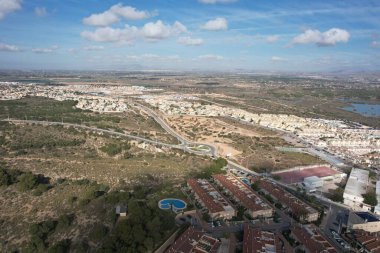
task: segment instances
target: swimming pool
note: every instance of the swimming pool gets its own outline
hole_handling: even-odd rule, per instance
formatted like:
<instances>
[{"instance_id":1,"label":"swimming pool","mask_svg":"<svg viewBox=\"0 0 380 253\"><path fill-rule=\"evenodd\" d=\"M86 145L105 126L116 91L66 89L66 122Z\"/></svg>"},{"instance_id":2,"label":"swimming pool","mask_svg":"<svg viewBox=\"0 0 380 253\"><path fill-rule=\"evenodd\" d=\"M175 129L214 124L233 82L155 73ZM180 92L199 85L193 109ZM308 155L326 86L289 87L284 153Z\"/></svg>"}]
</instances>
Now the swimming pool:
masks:
<instances>
[{"instance_id":1,"label":"swimming pool","mask_svg":"<svg viewBox=\"0 0 380 253\"><path fill-rule=\"evenodd\" d=\"M184 200L176 199L169 198L167 199L163 199L159 201L158 205L160 209L166 210L171 209L176 212L185 209L187 206L186 202L182 201Z\"/></svg>"},{"instance_id":2,"label":"swimming pool","mask_svg":"<svg viewBox=\"0 0 380 253\"><path fill-rule=\"evenodd\" d=\"M250 185L250 183L249 179L245 178L244 178L242 179L241 179L245 184Z\"/></svg>"}]
</instances>

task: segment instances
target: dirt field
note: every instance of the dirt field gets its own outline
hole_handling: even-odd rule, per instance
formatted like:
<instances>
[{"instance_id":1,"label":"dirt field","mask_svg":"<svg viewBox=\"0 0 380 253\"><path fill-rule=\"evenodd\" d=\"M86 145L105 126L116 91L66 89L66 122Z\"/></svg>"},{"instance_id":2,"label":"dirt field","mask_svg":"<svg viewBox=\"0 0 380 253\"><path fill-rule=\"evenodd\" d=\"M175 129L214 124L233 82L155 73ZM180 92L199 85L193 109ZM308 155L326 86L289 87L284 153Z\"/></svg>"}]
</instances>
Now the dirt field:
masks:
<instances>
[{"instance_id":1,"label":"dirt field","mask_svg":"<svg viewBox=\"0 0 380 253\"><path fill-rule=\"evenodd\" d=\"M171 116L167 118L168 122L172 125L174 129L192 141L208 143L214 145L218 148L218 153L223 156L228 156L232 158L237 158L242 152L242 151L233 146L230 135L236 133L249 138L254 137L274 136L276 133L270 131L266 131L261 129L243 125L228 119L208 117L192 116Z\"/></svg>"}]
</instances>

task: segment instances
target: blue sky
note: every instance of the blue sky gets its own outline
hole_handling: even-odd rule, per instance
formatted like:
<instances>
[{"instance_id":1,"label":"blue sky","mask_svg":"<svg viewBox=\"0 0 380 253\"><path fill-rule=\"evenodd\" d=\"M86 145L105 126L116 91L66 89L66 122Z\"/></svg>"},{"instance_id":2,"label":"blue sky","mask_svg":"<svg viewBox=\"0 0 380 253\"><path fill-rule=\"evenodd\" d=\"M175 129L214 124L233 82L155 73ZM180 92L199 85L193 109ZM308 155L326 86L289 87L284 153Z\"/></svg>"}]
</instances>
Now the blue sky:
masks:
<instances>
[{"instance_id":1,"label":"blue sky","mask_svg":"<svg viewBox=\"0 0 380 253\"><path fill-rule=\"evenodd\" d=\"M290 71L303 72L349 70L380 70L380 2L376 0L339 1L329 0L310 1L294 0L273 1L269 0L147 0L124 1L92 0L0 0L0 68L5 69L133 70L138 69L183 70L209 70L232 71L240 70L267 71Z\"/></svg>"}]
</instances>

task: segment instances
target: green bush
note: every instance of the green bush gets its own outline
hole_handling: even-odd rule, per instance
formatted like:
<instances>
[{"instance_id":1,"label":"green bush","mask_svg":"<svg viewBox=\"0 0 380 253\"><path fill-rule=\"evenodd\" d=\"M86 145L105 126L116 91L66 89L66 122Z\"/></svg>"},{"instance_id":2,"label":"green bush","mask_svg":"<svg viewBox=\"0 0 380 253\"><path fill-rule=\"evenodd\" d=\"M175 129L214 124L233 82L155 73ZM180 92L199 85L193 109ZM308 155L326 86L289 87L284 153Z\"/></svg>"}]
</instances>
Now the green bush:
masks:
<instances>
[{"instance_id":1,"label":"green bush","mask_svg":"<svg viewBox=\"0 0 380 253\"><path fill-rule=\"evenodd\" d=\"M24 191L26 191L34 189L38 184L38 177L35 175L29 172L26 172L28 173L23 174L19 177L19 181L18 186L19 190Z\"/></svg>"},{"instance_id":2,"label":"green bush","mask_svg":"<svg viewBox=\"0 0 380 253\"><path fill-rule=\"evenodd\" d=\"M44 192L48 191L51 187L50 185L46 184L39 184L35 189L33 192L33 195L38 196L42 195Z\"/></svg>"},{"instance_id":3,"label":"green bush","mask_svg":"<svg viewBox=\"0 0 380 253\"><path fill-rule=\"evenodd\" d=\"M50 248L49 248L47 252L50 253L68 253L70 250L70 244L71 244L70 240L66 239L59 242Z\"/></svg>"},{"instance_id":4,"label":"green bush","mask_svg":"<svg viewBox=\"0 0 380 253\"><path fill-rule=\"evenodd\" d=\"M65 229L69 227L71 227L70 226L74 220L74 215L72 214L66 214L62 215L58 218L57 223L56 229L63 230L61 229Z\"/></svg>"},{"instance_id":5,"label":"green bush","mask_svg":"<svg viewBox=\"0 0 380 253\"><path fill-rule=\"evenodd\" d=\"M102 224L97 224L92 230L89 236L90 240L94 242L98 242L104 238L108 233L109 229L105 226Z\"/></svg>"}]
</instances>

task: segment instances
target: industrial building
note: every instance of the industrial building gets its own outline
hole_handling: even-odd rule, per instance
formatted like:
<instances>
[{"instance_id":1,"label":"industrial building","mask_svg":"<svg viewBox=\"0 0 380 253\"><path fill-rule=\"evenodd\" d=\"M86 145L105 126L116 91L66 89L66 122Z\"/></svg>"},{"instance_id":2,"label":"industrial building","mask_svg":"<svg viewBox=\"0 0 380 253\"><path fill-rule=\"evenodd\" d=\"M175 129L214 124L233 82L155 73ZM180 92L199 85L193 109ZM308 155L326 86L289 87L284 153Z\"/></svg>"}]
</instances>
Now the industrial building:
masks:
<instances>
[{"instance_id":1,"label":"industrial building","mask_svg":"<svg viewBox=\"0 0 380 253\"><path fill-rule=\"evenodd\" d=\"M359 211L366 211L370 210L370 206L363 203L364 199L362 195L366 193L369 181L369 171L361 169L353 168L350 175L345 188L343 196L344 200L344 204L348 205L353 209Z\"/></svg>"},{"instance_id":2,"label":"industrial building","mask_svg":"<svg viewBox=\"0 0 380 253\"><path fill-rule=\"evenodd\" d=\"M312 176L304 178L303 185L304 189L309 193L310 193L314 192L323 187L324 181L323 179L317 176Z\"/></svg>"}]
</instances>

